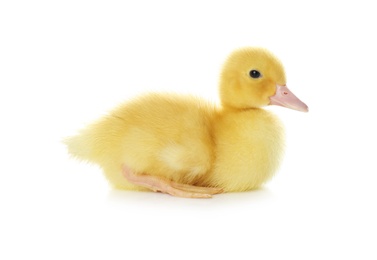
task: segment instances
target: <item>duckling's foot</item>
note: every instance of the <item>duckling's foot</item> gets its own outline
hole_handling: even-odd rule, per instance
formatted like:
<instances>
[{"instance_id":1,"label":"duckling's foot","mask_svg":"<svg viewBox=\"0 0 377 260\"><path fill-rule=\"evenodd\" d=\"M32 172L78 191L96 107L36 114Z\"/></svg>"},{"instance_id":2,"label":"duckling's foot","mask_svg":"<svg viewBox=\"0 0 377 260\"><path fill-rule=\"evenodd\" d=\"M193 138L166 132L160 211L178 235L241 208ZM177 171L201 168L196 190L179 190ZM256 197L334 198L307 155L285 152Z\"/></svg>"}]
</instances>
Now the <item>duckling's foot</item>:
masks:
<instances>
[{"instance_id":1,"label":"duckling's foot","mask_svg":"<svg viewBox=\"0 0 377 260\"><path fill-rule=\"evenodd\" d=\"M169 194L174 196L190 198L211 198L213 194L217 194L222 192L222 190L218 188L204 187L192 186L192 185L177 183L161 177L152 176L143 174L144 175L139 175L134 173L129 167L123 166L123 176L130 182L137 185L147 188L156 192L160 192Z\"/></svg>"}]
</instances>

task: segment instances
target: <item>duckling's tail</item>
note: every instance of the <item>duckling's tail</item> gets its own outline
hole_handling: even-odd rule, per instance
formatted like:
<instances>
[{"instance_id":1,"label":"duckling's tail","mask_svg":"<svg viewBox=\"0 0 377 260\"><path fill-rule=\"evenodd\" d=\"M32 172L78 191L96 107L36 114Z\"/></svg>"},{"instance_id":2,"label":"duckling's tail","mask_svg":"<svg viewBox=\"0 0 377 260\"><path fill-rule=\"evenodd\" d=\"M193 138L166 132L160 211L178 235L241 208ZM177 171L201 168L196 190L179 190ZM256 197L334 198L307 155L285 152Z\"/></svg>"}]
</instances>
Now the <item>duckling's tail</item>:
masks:
<instances>
[{"instance_id":1,"label":"duckling's tail","mask_svg":"<svg viewBox=\"0 0 377 260\"><path fill-rule=\"evenodd\" d=\"M67 146L69 154L78 159L95 163L100 164L105 160L112 158L119 153L120 146L119 146L122 134L121 135L124 126L120 120L110 117L106 117L101 120L85 128L78 133L78 135L66 138L63 141Z\"/></svg>"},{"instance_id":2,"label":"duckling's tail","mask_svg":"<svg viewBox=\"0 0 377 260\"><path fill-rule=\"evenodd\" d=\"M87 131L84 131L78 134L78 135L66 138L62 142L67 146L69 154L73 156L78 159L91 162L96 162L95 158L99 156L97 155L96 154L96 146L95 148L96 138L92 135L88 135Z\"/></svg>"}]
</instances>

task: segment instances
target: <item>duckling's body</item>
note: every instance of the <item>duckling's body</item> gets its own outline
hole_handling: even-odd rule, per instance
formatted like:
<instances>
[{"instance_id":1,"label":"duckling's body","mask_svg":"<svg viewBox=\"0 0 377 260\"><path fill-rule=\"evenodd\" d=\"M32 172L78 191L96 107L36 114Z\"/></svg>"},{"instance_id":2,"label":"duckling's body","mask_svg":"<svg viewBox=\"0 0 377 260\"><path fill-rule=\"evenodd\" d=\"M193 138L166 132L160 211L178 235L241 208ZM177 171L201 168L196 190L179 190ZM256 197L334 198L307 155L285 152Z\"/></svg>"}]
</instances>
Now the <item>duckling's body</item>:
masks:
<instances>
[{"instance_id":1,"label":"duckling's body","mask_svg":"<svg viewBox=\"0 0 377 260\"><path fill-rule=\"evenodd\" d=\"M99 164L103 169L108 180L117 188L143 190L147 189L185 197L207 197L220 192L243 191L257 188L273 176L278 167L283 153L284 137L282 126L278 119L270 112L259 107L270 104L276 104L307 112L307 107L292 94L285 86L285 75L281 64L272 54L263 49L255 48L248 48L235 51L225 63L220 82L220 91L221 105L212 104L196 97L167 94L150 94L139 97L120 106L108 115L85 129L78 135L66 140L69 152L79 158Z\"/></svg>"}]
</instances>

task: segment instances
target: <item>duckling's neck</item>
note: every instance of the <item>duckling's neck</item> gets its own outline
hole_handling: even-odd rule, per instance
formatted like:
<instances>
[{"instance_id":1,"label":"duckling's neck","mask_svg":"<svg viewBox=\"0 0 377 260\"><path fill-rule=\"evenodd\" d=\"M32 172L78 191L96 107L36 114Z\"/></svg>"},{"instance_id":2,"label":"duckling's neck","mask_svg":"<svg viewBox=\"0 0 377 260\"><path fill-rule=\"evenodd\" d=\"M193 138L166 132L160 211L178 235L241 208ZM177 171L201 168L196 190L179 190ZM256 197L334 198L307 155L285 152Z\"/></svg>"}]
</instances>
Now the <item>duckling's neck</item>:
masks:
<instances>
[{"instance_id":1,"label":"duckling's neck","mask_svg":"<svg viewBox=\"0 0 377 260\"><path fill-rule=\"evenodd\" d=\"M254 107L246 108L238 108L223 106L218 111L217 116L217 120L215 120L215 129L223 127L233 127L234 124L238 128L241 126L260 124L260 129L265 128L273 128L275 127L280 128L281 124L279 119L271 112L262 108L252 108Z\"/></svg>"},{"instance_id":2,"label":"duckling's neck","mask_svg":"<svg viewBox=\"0 0 377 260\"><path fill-rule=\"evenodd\" d=\"M219 111L220 111L220 114L236 113L240 113L249 111L253 112L254 111L258 111L263 110L264 112L264 109L256 107L236 107L224 105L222 105Z\"/></svg>"}]
</instances>

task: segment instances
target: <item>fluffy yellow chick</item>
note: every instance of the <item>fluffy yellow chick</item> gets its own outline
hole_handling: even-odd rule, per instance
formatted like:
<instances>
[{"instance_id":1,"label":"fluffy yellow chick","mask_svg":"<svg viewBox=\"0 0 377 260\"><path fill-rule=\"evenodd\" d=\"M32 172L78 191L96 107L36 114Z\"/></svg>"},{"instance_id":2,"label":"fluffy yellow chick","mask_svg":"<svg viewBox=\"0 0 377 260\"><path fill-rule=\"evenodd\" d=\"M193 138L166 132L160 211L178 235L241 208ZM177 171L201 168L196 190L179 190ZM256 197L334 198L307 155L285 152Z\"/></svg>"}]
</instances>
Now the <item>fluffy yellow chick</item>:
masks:
<instances>
[{"instance_id":1,"label":"fluffy yellow chick","mask_svg":"<svg viewBox=\"0 0 377 260\"><path fill-rule=\"evenodd\" d=\"M257 48L243 48L232 53L225 63L221 75L219 88L221 105L215 105L195 97L169 94L148 94L125 103L98 121L84 129L76 136L67 139L66 143L70 153L78 158L99 164L102 168L107 178L116 188L125 189L158 191L180 197L207 198L219 192L244 191L258 188L276 172L283 153L284 134L281 124L275 116L261 107L273 104L283 106L302 111L308 111L307 106L303 103L287 88L284 70L281 62L265 49Z\"/></svg>"}]
</instances>

